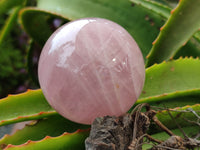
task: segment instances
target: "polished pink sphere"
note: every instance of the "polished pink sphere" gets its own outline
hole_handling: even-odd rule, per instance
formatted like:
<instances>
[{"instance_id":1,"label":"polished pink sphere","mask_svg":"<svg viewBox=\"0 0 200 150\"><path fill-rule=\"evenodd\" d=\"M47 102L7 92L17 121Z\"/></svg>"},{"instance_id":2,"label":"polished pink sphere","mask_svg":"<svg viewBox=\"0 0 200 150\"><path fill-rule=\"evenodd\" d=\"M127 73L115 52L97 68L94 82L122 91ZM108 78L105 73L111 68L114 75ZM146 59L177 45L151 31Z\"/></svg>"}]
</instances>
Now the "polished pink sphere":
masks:
<instances>
[{"instance_id":1,"label":"polished pink sphere","mask_svg":"<svg viewBox=\"0 0 200 150\"><path fill-rule=\"evenodd\" d=\"M97 18L85 18L68 23L56 30L48 40L45 45L40 56L38 72L39 74L39 81L43 92L47 100L56 111L66 118L75 122L86 124L91 124L96 117L104 116L108 115L113 116L119 116L127 112L135 102L139 96L143 87L145 76L145 69L143 57L139 48L135 41L127 31L119 25L109 20Z\"/></svg>"}]
</instances>

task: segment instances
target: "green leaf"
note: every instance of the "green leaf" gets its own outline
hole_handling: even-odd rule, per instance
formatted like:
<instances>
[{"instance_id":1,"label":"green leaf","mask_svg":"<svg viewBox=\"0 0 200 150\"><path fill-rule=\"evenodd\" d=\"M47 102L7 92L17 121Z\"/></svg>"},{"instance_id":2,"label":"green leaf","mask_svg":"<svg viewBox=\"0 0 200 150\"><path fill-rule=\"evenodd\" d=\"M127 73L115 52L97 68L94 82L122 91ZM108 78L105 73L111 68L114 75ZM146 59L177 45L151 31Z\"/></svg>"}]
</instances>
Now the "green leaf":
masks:
<instances>
[{"instance_id":1,"label":"green leaf","mask_svg":"<svg viewBox=\"0 0 200 150\"><path fill-rule=\"evenodd\" d=\"M184 101L183 102L183 106L188 104L189 103L191 104L193 99L193 104L199 102L200 90L200 61L199 59L187 58L180 58L180 59L167 62L162 62L164 63L154 65L151 67L146 69L146 75L145 84L142 92L137 102L135 103L153 103L158 102L162 104L166 101L165 104L169 106L169 101L174 104L174 108L175 107L181 104L183 98L188 99ZM196 95L197 99L195 99ZM179 99L180 101L177 100Z\"/></svg>"},{"instance_id":2,"label":"green leaf","mask_svg":"<svg viewBox=\"0 0 200 150\"><path fill-rule=\"evenodd\" d=\"M165 5L169 7L173 7L172 8L176 7L179 1L180 0L151 0L158 3L159 3L163 5Z\"/></svg>"},{"instance_id":3,"label":"green leaf","mask_svg":"<svg viewBox=\"0 0 200 150\"><path fill-rule=\"evenodd\" d=\"M135 4L140 5L149 10L155 12L155 13L160 15L162 18L167 20L169 18L170 14L170 13L172 9L171 7L166 6L166 3L161 3L161 1L157 1L141 0L130 0ZM174 57L175 58L179 58L181 56L187 56L200 57L200 52L199 48L200 42L200 31L197 31L193 36L193 37L192 39L187 42L187 44L182 47L181 48L178 52ZM194 38L198 41L196 41L193 39Z\"/></svg>"},{"instance_id":4,"label":"green leaf","mask_svg":"<svg viewBox=\"0 0 200 150\"><path fill-rule=\"evenodd\" d=\"M48 136L43 139L44 140L38 141L29 141L22 145L16 146L12 145L8 145L5 149L6 150L50 150L48 149L57 150L55 149L64 150L84 150L85 148L84 142L86 138L87 138L89 134L89 130L79 130L74 133L65 133L60 136L56 137L52 137Z\"/></svg>"},{"instance_id":5,"label":"green leaf","mask_svg":"<svg viewBox=\"0 0 200 150\"><path fill-rule=\"evenodd\" d=\"M154 44L148 56L148 59L146 65L147 67L150 66L155 63L159 63L163 61L163 60L167 60L175 55L178 50L184 45L195 32L199 29L200 25L200 18L199 20L200 8L199 10L200 1L198 0L190 0L192 1L185 0L181 0L178 5L175 9L171 11L171 15L166 23L161 29L161 31L157 38L153 43Z\"/></svg>"},{"instance_id":6,"label":"green leaf","mask_svg":"<svg viewBox=\"0 0 200 150\"><path fill-rule=\"evenodd\" d=\"M152 46L152 42L156 37L159 32L158 28L159 28L164 24L160 18L160 17L149 11L141 7L137 6L132 6L128 0L117 0L113 1L109 0L72 0L74 1L68 0L49 0L47 4L45 0L38 0L38 8L64 16L66 19L73 20L81 18L90 17L96 17L105 18L113 21L119 24L125 28L134 38L138 44L142 51L144 58L148 54L150 49ZM24 27L30 34L31 30L28 29L28 25L24 25ZM147 13L150 19L151 20L145 20ZM22 23L25 24L26 20L22 18ZM31 17L26 17L29 18Z\"/></svg>"},{"instance_id":7,"label":"green leaf","mask_svg":"<svg viewBox=\"0 0 200 150\"><path fill-rule=\"evenodd\" d=\"M22 94L14 95L10 95L7 97L0 100L0 126L4 125L18 122L23 121L29 120L40 119L51 115L56 114L55 110L48 104L41 90L30 90Z\"/></svg>"},{"instance_id":8,"label":"green leaf","mask_svg":"<svg viewBox=\"0 0 200 150\"><path fill-rule=\"evenodd\" d=\"M30 39L29 44L27 49L28 53L26 58L27 62L26 66L27 66L28 73L32 80L36 86L40 87L39 81L38 79L38 75L36 71L35 73L36 68L35 70L36 64L35 64L33 59L34 57L34 52L36 44L35 41L34 43L32 39L31 41ZM41 50L41 46L40 48L38 44L37 47L39 47Z\"/></svg>"},{"instance_id":9,"label":"green leaf","mask_svg":"<svg viewBox=\"0 0 200 150\"><path fill-rule=\"evenodd\" d=\"M155 12L156 13L167 19L170 15L171 8L170 8L167 6L162 4L155 1L143 0L129 0L131 1L135 4L143 6L143 7Z\"/></svg>"},{"instance_id":10,"label":"green leaf","mask_svg":"<svg viewBox=\"0 0 200 150\"><path fill-rule=\"evenodd\" d=\"M200 114L200 104L196 104L192 105L188 105L181 107L172 108L166 107L158 107L156 106L151 109L157 110L156 112L156 116L158 119L160 121L170 130L178 128L177 123L180 127L195 126L199 126L197 125ZM163 130L155 124L151 124L150 129L148 133L150 134L154 134L159 132ZM176 120L177 124L171 122L174 122L173 118ZM171 113L171 117L170 115Z\"/></svg>"},{"instance_id":11,"label":"green leaf","mask_svg":"<svg viewBox=\"0 0 200 150\"><path fill-rule=\"evenodd\" d=\"M183 130L186 134L187 135L190 137L196 133L196 134L199 133L199 127L195 126L189 126L191 127L186 127L182 128ZM150 135L155 139L157 139L163 141L167 140L170 136L165 132L160 132L158 133ZM184 138L182 132L181 133L180 129L175 129L171 131L176 135L181 136L183 138ZM153 146L149 144L148 144L144 144L142 147L142 149L149 149ZM153 144L152 142L151 144Z\"/></svg>"},{"instance_id":12,"label":"green leaf","mask_svg":"<svg viewBox=\"0 0 200 150\"><path fill-rule=\"evenodd\" d=\"M194 38L200 42L200 28L198 32L194 34Z\"/></svg>"},{"instance_id":13,"label":"green leaf","mask_svg":"<svg viewBox=\"0 0 200 150\"><path fill-rule=\"evenodd\" d=\"M174 121L173 120L169 114L169 112L176 121L181 127L191 126L192 125L194 126L196 124L193 124L190 121L198 122L198 117L195 115L200 115L200 104L196 104L191 106L188 105L183 107L179 107L172 109L169 108L169 110L158 111L158 113L156 115L159 120L166 126L170 129L174 129L178 127L177 126L175 123L170 123ZM159 131L158 127L156 130L157 131ZM191 120L189 121L186 120Z\"/></svg>"},{"instance_id":14,"label":"green leaf","mask_svg":"<svg viewBox=\"0 0 200 150\"><path fill-rule=\"evenodd\" d=\"M200 57L200 42L197 41L194 35L186 44L187 45L185 45L179 50L177 52L173 57L173 59L177 59L181 57L192 57L197 58L195 57Z\"/></svg>"},{"instance_id":15,"label":"green leaf","mask_svg":"<svg viewBox=\"0 0 200 150\"><path fill-rule=\"evenodd\" d=\"M170 15L171 9L172 11L171 7L166 6L166 5L159 2L146 0L129 0L131 1L135 4L143 6L143 7L148 9L160 15L166 19L168 19L168 18ZM198 31L193 35L195 39L197 39L200 43L200 31Z\"/></svg>"},{"instance_id":16,"label":"green leaf","mask_svg":"<svg viewBox=\"0 0 200 150\"><path fill-rule=\"evenodd\" d=\"M0 37L0 47L2 44L5 40L5 39L12 29L17 20L19 10L21 9L21 6L17 6L19 7L15 7L13 10L13 11L8 18L5 23L2 29L1 28Z\"/></svg>"},{"instance_id":17,"label":"green leaf","mask_svg":"<svg viewBox=\"0 0 200 150\"><path fill-rule=\"evenodd\" d=\"M26 0L0 0L0 15L7 12L7 11L16 6L23 5L25 4Z\"/></svg>"},{"instance_id":18,"label":"green leaf","mask_svg":"<svg viewBox=\"0 0 200 150\"><path fill-rule=\"evenodd\" d=\"M48 22L54 18L57 18L64 19L67 21L68 21L67 19L60 15L54 14L53 13L38 9L34 8L30 8L26 7L20 11L20 22L22 25L24 29L38 44L43 45L44 45L47 40L52 33L53 31L53 29L51 29L51 25Z\"/></svg>"},{"instance_id":19,"label":"green leaf","mask_svg":"<svg viewBox=\"0 0 200 150\"><path fill-rule=\"evenodd\" d=\"M16 145L20 145L28 141L28 140L37 141L42 139L46 137L47 136L55 137L60 135L64 133L64 132L68 132L70 133L74 132L78 129L85 129L90 127L85 125L75 123L68 120L57 114L41 120L39 120L35 123L31 123L26 125L23 129L19 130L17 130L14 134L10 135L6 135L1 139L0 140L0 148L9 144Z\"/></svg>"}]
</instances>

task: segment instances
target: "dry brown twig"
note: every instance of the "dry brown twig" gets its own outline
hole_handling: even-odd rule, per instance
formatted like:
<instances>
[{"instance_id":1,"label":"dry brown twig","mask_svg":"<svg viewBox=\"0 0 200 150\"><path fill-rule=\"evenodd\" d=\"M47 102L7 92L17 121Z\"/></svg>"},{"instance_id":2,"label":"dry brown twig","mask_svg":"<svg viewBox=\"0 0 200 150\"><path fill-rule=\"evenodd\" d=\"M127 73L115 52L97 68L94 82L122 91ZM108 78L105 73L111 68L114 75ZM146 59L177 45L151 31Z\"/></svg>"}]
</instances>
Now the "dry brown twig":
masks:
<instances>
[{"instance_id":1,"label":"dry brown twig","mask_svg":"<svg viewBox=\"0 0 200 150\"><path fill-rule=\"evenodd\" d=\"M131 114L126 114L122 116L118 117L114 117L108 116L98 118L93 122L91 130L90 135L86 140L86 150L141 150L143 144L148 144L152 145L152 150L166 150L170 149L177 150L192 149L196 147L200 147L200 141L196 139L189 138L184 132L178 124L176 123L182 132L184 136L184 138L177 136L172 132L166 126L161 123L155 115L156 111L152 110L148 104L140 104L135 107ZM170 136L170 138L165 141L158 140L147 134L147 130L149 129L150 122L151 120ZM146 108L146 112L140 112L144 106ZM167 110L172 119L176 122L172 116L169 110ZM144 137L147 141L144 141ZM192 110L187 110L190 111Z\"/></svg>"},{"instance_id":2,"label":"dry brown twig","mask_svg":"<svg viewBox=\"0 0 200 150\"><path fill-rule=\"evenodd\" d=\"M152 150L166 150L170 148L170 147L176 149L184 150L189 149L193 149L199 147L200 147L200 141L196 139L189 138L182 129L171 114L169 110L167 108L167 111L170 116L184 136L184 138L182 138L179 136L174 135L173 133L170 133L168 129L166 131L166 127L161 123L161 125L159 121L158 123L157 120L153 119L155 120L157 125L160 127L166 132L170 135L171 134L171 137L165 141L160 144L153 147ZM161 146L164 146L162 149ZM196 116L198 116L197 114L196 112ZM194 111L193 113L195 114Z\"/></svg>"}]
</instances>

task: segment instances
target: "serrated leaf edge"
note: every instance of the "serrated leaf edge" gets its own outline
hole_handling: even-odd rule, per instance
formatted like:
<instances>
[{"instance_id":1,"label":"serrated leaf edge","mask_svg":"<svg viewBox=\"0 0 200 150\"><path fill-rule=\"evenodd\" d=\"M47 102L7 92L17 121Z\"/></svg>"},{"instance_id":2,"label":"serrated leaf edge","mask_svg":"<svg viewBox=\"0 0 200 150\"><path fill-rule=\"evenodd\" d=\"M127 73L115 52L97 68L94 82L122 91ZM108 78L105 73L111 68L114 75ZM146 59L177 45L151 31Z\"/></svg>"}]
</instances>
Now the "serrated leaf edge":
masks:
<instances>
[{"instance_id":1,"label":"serrated leaf edge","mask_svg":"<svg viewBox=\"0 0 200 150\"><path fill-rule=\"evenodd\" d=\"M13 123L17 123L18 122L31 120L43 118L47 116L58 114L55 110L51 111L42 111L38 113L24 116L19 116L15 118L4 120L0 120L0 126L6 125L12 123L14 122L12 121L16 121ZM34 90L30 89L26 89L28 90L24 92L19 94L10 94L6 97L2 99L0 99L0 102L7 101L9 101L11 97L18 95L19 96L23 96L25 94L27 95L33 91L37 91L41 89ZM41 117L38 117L39 116Z\"/></svg>"},{"instance_id":2,"label":"serrated leaf edge","mask_svg":"<svg viewBox=\"0 0 200 150\"><path fill-rule=\"evenodd\" d=\"M180 0L178 4L175 8L171 10L171 14L165 24L160 28L160 32L159 34L155 40L152 44L153 46L148 55L147 54L147 58L146 67L152 66L154 62L160 63L161 62L160 58L156 56L158 49L159 48L156 48L158 42L157 41L161 39L164 39L163 36L165 32L165 28L171 26L171 24L170 24L174 18L175 15L173 14L177 14L175 12L179 11L181 9L182 5L185 5L185 3L181 1L185 1L184 0ZM171 55L172 58L181 47L180 45L177 46L179 47L173 50L171 50L170 49ZM188 36L188 38L181 42L183 47L187 42L188 42L190 38ZM170 56L168 56L162 55L165 57L161 59L164 60L168 60L171 58L169 58ZM191 36L196 32L199 30L195 28L196 31L192 31L194 32ZM180 11L179 15L181 13Z\"/></svg>"},{"instance_id":3,"label":"serrated leaf edge","mask_svg":"<svg viewBox=\"0 0 200 150\"><path fill-rule=\"evenodd\" d=\"M200 104L196 104L192 105L187 105L182 107L168 108L168 110L157 111L159 115L159 113L164 113L168 111L174 111L181 110L185 110L189 108L192 108L200 106Z\"/></svg>"},{"instance_id":4,"label":"serrated leaf edge","mask_svg":"<svg viewBox=\"0 0 200 150\"><path fill-rule=\"evenodd\" d=\"M47 136L42 139L43 140L35 141L29 140L25 143L20 145L16 145L8 144L5 148L4 150L8 150L6 149L17 147L21 147L26 146L30 144L41 142L45 140L51 139L55 139L65 136L73 135L79 133L84 132L88 132L91 130L89 129L78 129L78 130L72 133L65 132L61 135L56 137Z\"/></svg>"},{"instance_id":5,"label":"serrated leaf edge","mask_svg":"<svg viewBox=\"0 0 200 150\"><path fill-rule=\"evenodd\" d=\"M159 100L159 102L163 101L168 100L171 98L175 98L181 96L188 96L192 94L193 95L195 94L200 95L200 89L192 89L192 90L176 91L172 93L164 93L160 95L152 96L138 99L135 104L145 103L149 103L156 102Z\"/></svg>"},{"instance_id":6,"label":"serrated leaf edge","mask_svg":"<svg viewBox=\"0 0 200 150\"><path fill-rule=\"evenodd\" d=\"M200 88L194 88L196 89L192 89L177 91L169 93L165 93L158 95L152 96L141 98L139 97L135 104L146 103L156 102L157 101L161 99L162 98L161 102L162 101L167 100L170 98L174 98L180 96L189 96L191 93L192 91L192 94L196 94L200 95ZM155 63L155 64L147 68L146 67L146 72L151 69L154 68L162 66L163 64L176 63L182 61L186 61L191 60L196 61L200 61L199 57L193 58L195 57L189 56L191 57L187 57L187 56L183 58L182 56L180 57L178 58L180 59L172 59L168 61L165 61L165 60L161 63L159 64Z\"/></svg>"},{"instance_id":7,"label":"serrated leaf edge","mask_svg":"<svg viewBox=\"0 0 200 150\"><path fill-rule=\"evenodd\" d=\"M57 114L57 112L55 111L49 111L47 112L40 112L36 114L23 116L19 116L16 118L5 120L1 120L0 122L0 126L6 125L13 122L13 120L15 124L16 123L18 122L31 120L43 118L47 116L51 116ZM38 117L39 116L41 117Z\"/></svg>"},{"instance_id":8,"label":"serrated leaf edge","mask_svg":"<svg viewBox=\"0 0 200 150\"><path fill-rule=\"evenodd\" d=\"M152 68L155 67L159 66L165 63L167 63L165 64L169 63L173 62L171 61L176 62L184 60L200 60L199 57L195 57L195 59L193 56L187 57L189 56L182 57L181 55L178 59L175 59L171 58L171 59L167 61L165 60L158 64L159 63L155 63L151 66L147 68L146 67L146 71L147 71Z\"/></svg>"}]
</instances>

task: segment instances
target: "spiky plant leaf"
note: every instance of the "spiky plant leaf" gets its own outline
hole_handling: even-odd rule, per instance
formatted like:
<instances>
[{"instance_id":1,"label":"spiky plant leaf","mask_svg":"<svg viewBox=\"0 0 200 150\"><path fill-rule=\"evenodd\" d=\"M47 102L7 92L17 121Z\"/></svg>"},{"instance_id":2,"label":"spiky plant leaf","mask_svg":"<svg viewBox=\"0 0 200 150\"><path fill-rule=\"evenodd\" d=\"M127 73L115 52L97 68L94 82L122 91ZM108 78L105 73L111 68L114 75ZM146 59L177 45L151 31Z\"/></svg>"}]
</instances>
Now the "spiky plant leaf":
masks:
<instances>
[{"instance_id":1,"label":"spiky plant leaf","mask_svg":"<svg viewBox=\"0 0 200 150\"><path fill-rule=\"evenodd\" d=\"M16 6L19 6L24 4L26 0L0 0L0 15L7 12L8 11L12 8Z\"/></svg>"},{"instance_id":2,"label":"spiky plant leaf","mask_svg":"<svg viewBox=\"0 0 200 150\"><path fill-rule=\"evenodd\" d=\"M157 1L141 0L129 0L135 4L143 6L145 8L150 10L151 11L155 12L155 13L160 15L162 18L167 20L169 18L170 14L170 13L172 9L171 7L168 7L167 3L164 3L164 5L161 1ZM174 57L187 56L200 56L200 52L198 48L199 47L194 47L195 45L195 43L190 40L189 40L187 44L180 49L181 53L177 55ZM197 31L193 36L199 43L197 44L200 44L200 35L200 31ZM187 50L190 49L189 51Z\"/></svg>"},{"instance_id":3,"label":"spiky plant leaf","mask_svg":"<svg viewBox=\"0 0 200 150\"><path fill-rule=\"evenodd\" d=\"M147 67L152 65L155 63L160 63L164 60L167 60L175 55L176 53L190 38L199 28L200 26L200 18L199 20L200 8L199 10L200 1L196 0L189 1L187 0L181 0L176 8L171 11L171 15L166 23L161 29L161 31L157 38L153 43L153 46L148 56L148 60L146 64Z\"/></svg>"},{"instance_id":4,"label":"spiky plant leaf","mask_svg":"<svg viewBox=\"0 0 200 150\"><path fill-rule=\"evenodd\" d=\"M1 147L9 144L16 145L20 145L27 142L29 140L36 141L41 140L47 136L49 136L54 137L59 136L65 132L71 133L74 132L79 129L86 129L90 127L85 125L75 123L68 120L57 114L46 118L42 119L29 123L22 129L17 131L11 135L6 135L1 139L0 140L0 150L1 150Z\"/></svg>"},{"instance_id":5,"label":"spiky plant leaf","mask_svg":"<svg viewBox=\"0 0 200 150\"><path fill-rule=\"evenodd\" d=\"M170 106L173 107L183 106L189 104L194 104L199 102L200 90L200 79L199 81L200 73L200 61L197 57L197 59L189 58L180 58L180 59L153 65L153 66L146 69L146 78L145 83L142 94L140 96L137 102L135 103L154 103L156 102L164 104L167 106L169 106L168 104L173 103L174 106ZM196 95L197 99L193 99L195 98ZM184 97L186 99L183 101ZM191 97L186 97L189 96ZM179 99L180 101L177 100ZM182 104L180 103L183 102Z\"/></svg>"},{"instance_id":6,"label":"spiky plant leaf","mask_svg":"<svg viewBox=\"0 0 200 150\"><path fill-rule=\"evenodd\" d=\"M30 90L26 92L21 94L15 95L10 95L7 97L0 100L0 126L4 125L18 122L23 121L29 120L40 119L50 115L56 114L55 110L53 110L47 102L43 95L41 90Z\"/></svg>"},{"instance_id":7,"label":"spiky plant leaf","mask_svg":"<svg viewBox=\"0 0 200 150\"><path fill-rule=\"evenodd\" d=\"M36 8L32 8L26 7L20 11L20 22L25 31L39 44L43 46L49 37L53 32L52 26L50 21L54 19L55 18L64 19L66 23L69 20L61 15L57 14L43 10L38 9ZM31 20L29 19L32 18Z\"/></svg>"},{"instance_id":8,"label":"spiky plant leaf","mask_svg":"<svg viewBox=\"0 0 200 150\"><path fill-rule=\"evenodd\" d=\"M86 138L87 138L89 134L89 130L79 130L73 133L65 133L60 136L56 137L53 137L47 136L43 139L39 141L30 141L30 140L23 144L18 146L13 145L9 145L3 150L47 150L52 149L57 150L55 149L64 150L68 150L66 149L73 150L84 150L85 148L84 142Z\"/></svg>"},{"instance_id":9,"label":"spiky plant leaf","mask_svg":"<svg viewBox=\"0 0 200 150\"><path fill-rule=\"evenodd\" d=\"M187 136L190 137L191 137L199 132L199 127L197 126L189 126L191 127L186 127L182 128L182 129ZM152 137L158 140L163 141L167 140L167 139L171 137L165 132L161 131L161 132L154 134L151 135ZM172 132L177 135L183 138L184 138L183 134L180 129L176 128L177 129L173 129ZM149 142L151 143L149 144L143 144L142 149L146 149L144 150L152 148L152 145L156 143Z\"/></svg>"},{"instance_id":10,"label":"spiky plant leaf","mask_svg":"<svg viewBox=\"0 0 200 150\"><path fill-rule=\"evenodd\" d=\"M122 0L118 0L114 2L109 0L83 0L85 1L79 0L59 0L55 1L53 0L49 0L47 4L44 0L38 0L38 8L49 12L50 16L51 15L55 14L64 16L68 20L73 20L85 17L95 17L106 18L118 23L128 30L129 32L134 38L143 52L144 57L147 55L152 45L152 43L156 36L159 32L158 28L163 25L163 23L158 16L151 12L143 8L136 6L132 6L130 1ZM27 13L31 13L32 10L27 8L23 13L28 17L21 17L21 21L24 27L29 34L35 38L34 34L32 30L26 22L30 22L29 18ZM152 21L145 20L147 13ZM35 13L35 16L32 15L32 18L37 18L36 15L40 15ZM48 39L43 39L44 42ZM45 21L44 19L39 21ZM36 36L39 38L41 37Z\"/></svg>"}]
</instances>

